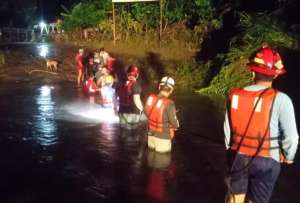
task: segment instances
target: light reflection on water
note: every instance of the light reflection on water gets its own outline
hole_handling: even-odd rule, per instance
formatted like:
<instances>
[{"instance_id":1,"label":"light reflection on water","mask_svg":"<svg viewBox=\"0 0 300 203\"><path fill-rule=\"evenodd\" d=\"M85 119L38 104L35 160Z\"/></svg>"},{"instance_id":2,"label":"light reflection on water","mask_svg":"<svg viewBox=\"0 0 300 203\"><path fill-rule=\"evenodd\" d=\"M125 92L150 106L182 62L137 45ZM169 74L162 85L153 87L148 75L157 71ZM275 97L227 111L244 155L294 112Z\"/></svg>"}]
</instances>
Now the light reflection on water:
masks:
<instances>
[{"instance_id":1,"label":"light reflection on water","mask_svg":"<svg viewBox=\"0 0 300 203\"><path fill-rule=\"evenodd\" d=\"M51 145L56 144L58 139L57 136L57 128L55 118L55 103L52 99L51 92L53 88L54 87L45 86L43 86L38 89L38 95L36 98L36 102L38 110L37 113L34 118L34 122L33 122L36 130L34 134L33 135L36 139L38 143L44 146L48 146Z\"/></svg>"}]
</instances>

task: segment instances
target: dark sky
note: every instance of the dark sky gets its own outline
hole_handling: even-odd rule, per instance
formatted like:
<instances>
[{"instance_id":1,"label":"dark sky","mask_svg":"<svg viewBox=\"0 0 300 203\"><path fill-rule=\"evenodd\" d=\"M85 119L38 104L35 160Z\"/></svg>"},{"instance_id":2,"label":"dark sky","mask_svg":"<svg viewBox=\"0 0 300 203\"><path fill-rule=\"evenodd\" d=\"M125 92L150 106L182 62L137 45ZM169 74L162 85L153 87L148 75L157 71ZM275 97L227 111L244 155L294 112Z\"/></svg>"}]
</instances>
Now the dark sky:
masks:
<instances>
[{"instance_id":1,"label":"dark sky","mask_svg":"<svg viewBox=\"0 0 300 203\"><path fill-rule=\"evenodd\" d=\"M8 26L8 25L16 27L26 27L36 23L43 19L47 22L53 22L59 18L62 11L61 4L69 8L74 4L79 2L82 0L0 0L0 26ZM249 12L262 12L274 9L274 5L276 4L276 0L223 0L223 2L233 2L238 3L240 9ZM300 18L299 12L300 8L299 4L300 0L285 0L285 2L292 2L289 7L282 16L284 17L284 21L296 21L293 23L299 22Z\"/></svg>"},{"instance_id":2,"label":"dark sky","mask_svg":"<svg viewBox=\"0 0 300 203\"><path fill-rule=\"evenodd\" d=\"M55 21L59 16L62 10L60 5L66 5L64 6L69 7L80 0L0 0L0 26L7 26L9 25L19 27L25 27L34 22L40 21L42 18L48 22Z\"/></svg>"}]
</instances>

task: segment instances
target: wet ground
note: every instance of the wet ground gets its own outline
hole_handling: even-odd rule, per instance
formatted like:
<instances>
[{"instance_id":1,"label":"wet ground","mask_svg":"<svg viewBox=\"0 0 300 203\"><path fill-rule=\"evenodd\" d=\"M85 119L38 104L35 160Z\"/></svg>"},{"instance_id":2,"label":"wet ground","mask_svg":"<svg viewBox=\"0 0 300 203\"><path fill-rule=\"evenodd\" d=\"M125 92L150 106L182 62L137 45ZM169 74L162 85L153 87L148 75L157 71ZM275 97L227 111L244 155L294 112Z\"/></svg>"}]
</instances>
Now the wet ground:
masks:
<instances>
[{"instance_id":1,"label":"wet ground","mask_svg":"<svg viewBox=\"0 0 300 203\"><path fill-rule=\"evenodd\" d=\"M89 203L97 202L128 203L134 202L141 203L194 203L198 202L211 203L223 203L226 190L224 179L226 171L222 129L222 111L217 109L212 101L198 95L176 93L174 99L179 110L178 116L181 122L181 127L177 134L172 153L163 156L147 150L143 141L145 133L142 127L134 131L120 130L116 117L108 112L101 110L100 106L83 97L80 90L74 87L74 83L66 81L61 82L42 79L39 76L36 80L0 81L0 127L1 131L0 142L0 189L1 193L0 202L9 203ZM299 156L297 156L296 163L288 168L284 165L272 198L271 203L299 203L298 191L300 187ZM90 112L97 112L96 115Z\"/></svg>"}]
</instances>

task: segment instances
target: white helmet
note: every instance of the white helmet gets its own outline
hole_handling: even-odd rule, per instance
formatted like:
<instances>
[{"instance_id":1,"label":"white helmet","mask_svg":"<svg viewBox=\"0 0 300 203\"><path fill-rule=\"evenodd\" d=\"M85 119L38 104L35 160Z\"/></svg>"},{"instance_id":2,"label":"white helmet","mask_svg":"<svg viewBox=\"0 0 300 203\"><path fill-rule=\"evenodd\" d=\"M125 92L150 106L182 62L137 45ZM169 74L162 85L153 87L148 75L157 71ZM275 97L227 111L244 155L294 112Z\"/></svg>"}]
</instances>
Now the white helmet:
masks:
<instances>
[{"instance_id":1,"label":"white helmet","mask_svg":"<svg viewBox=\"0 0 300 203\"><path fill-rule=\"evenodd\" d=\"M174 89L175 83L174 79L168 76L166 76L162 78L160 82L159 86L165 86L163 85L170 87L168 88Z\"/></svg>"}]
</instances>

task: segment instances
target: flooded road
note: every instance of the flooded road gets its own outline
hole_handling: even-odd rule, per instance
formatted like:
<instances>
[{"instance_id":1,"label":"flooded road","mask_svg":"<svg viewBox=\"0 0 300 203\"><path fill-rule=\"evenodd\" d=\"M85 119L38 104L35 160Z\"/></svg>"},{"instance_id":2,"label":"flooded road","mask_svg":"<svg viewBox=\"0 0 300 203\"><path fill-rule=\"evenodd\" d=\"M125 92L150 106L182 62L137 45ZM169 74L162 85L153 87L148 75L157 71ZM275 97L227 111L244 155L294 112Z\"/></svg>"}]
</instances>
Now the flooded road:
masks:
<instances>
[{"instance_id":1,"label":"flooded road","mask_svg":"<svg viewBox=\"0 0 300 203\"><path fill-rule=\"evenodd\" d=\"M203 140L193 138L198 135L192 133L186 137L183 132L179 132L173 153L166 155L161 155L147 150L142 140L145 135L145 131L141 129L131 132L127 132L119 128L117 119L106 122L92 118L82 117L80 113L85 110L89 111L96 106L90 103L88 98L81 97L81 92L70 84L61 84L52 86L19 84L2 85L0 89L1 100L0 121L1 135L0 139L1 159L1 202L120 202L187 202L198 202L200 198L206 202L221 202L225 191L222 174L224 168L223 151L220 143L216 143L213 139L203 144ZM138 141L129 137L138 136ZM190 143L190 139L194 139L198 142ZM196 124L191 121L190 125Z\"/></svg>"},{"instance_id":2,"label":"flooded road","mask_svg":"<svg viewBox=\"0 0 300 203\"><path fill-rule=\"evenodd\" d=\"M178 116L181 123L181 127L176 136L173 152L164 156L147 150L144 143L145 131L142 125L138 130L130 131L120 129L117 117L111 112L105 110L88 98L83 96L80 89L74 88L74 84L69 82L49 83L42 81L35 82L0 82L0 179L1 203L91 203L95 202L122 203L223 203L226 190L224 182L226 171L222 128L223 112L217 109L212 101L199 95L177 93L174 98L179 111ZM297 155L296 163L289 167L283 166L281 174L272 197L271 203L300 203L298 193L300 186L300 175L299 171L300 163L299 155Z\"/></svg>"}]
</instances>

